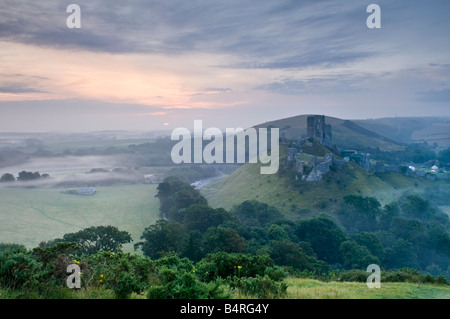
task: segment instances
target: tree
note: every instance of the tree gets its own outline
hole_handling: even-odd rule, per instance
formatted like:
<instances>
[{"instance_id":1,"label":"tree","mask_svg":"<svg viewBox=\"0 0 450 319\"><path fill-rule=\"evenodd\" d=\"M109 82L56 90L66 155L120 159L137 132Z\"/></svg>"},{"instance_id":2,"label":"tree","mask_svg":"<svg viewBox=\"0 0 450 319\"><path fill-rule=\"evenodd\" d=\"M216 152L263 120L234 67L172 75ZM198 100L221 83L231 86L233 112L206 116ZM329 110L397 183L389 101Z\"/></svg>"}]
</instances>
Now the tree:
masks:
<instances>
[{"instance_id":1,"label":"tree","mask_svg":"<svg viewBox=\"0 0 450 319\"><path fill-rule=\"evenodd\" d=\"M382 243L378 236L374 233L366 232L362 232L351 237L358 243L358 244L367 248L370 252L373 255L381 260L383 259L384 255L384 248Z\"/></svg>"},{"instance_id":2,"label":"tree","mask_svg":"<svg viewBox=\"0 0 450 319\"><path fill-rule=\"evenodd\" d=\"M406 202L401 206L403 213L407 216L412 218L416 218L423 221L428 220L432 215L436 213L435 209L431 205L429 201L423 199L419 196L415 195L409 195Z\"/></svg>"},{"instance_id":3,"label":"tree","mask_svg":"<svg viewBox=\"0 0 450 319\"><path fill-rule=\"evenodd\" d=\"M428 240L424 225L420 221L413 219L408 219L401 217L394 217L391 223L390 230L398 237L408 241L417 246L426 244L427 240Z\"/></svg>"},{"instance_id":4,"label":"tree","mask_svg":"<svg viewBox=\"0 0 450 319\"><path fill-rule=\"evenodd\" d=\"M384 206L380 216L378 225L380 229L388 230L386 229L388 229L393 218L399 216L400 214L400 209L397 203L396 202L392 202L392 203L387 204Z\"/></svg>"},{"instance_id":5,"label":"tree","mask_svg":"<svg viewBox=\"0 0 450 319\"><path fill-rule=\"evenodd\" d=\"M413 246L410 242L402 239L400 239L393 245L395 246L385 249L385 257L383 263L387 269L399 269L404 267L415 268L417 265L417 255L414 253Z\"/></svg>"},{"instance_id":6,"label":"tree","mask_svg":"<svg viewBox=\"0 0 450 319\"><path fill-rule=\"evenodd\" d=\"M131 242L132 239L130 234L125 231L119 231L118 227L110 226L93 226L74 233L65 234L62 239L55 240L55 242L74 242L81 248L80 252L83 254L94 254L100 251L107 251L116 253L121 251L123 244Z\"/></svg>"},{"instance_id":7,"label":"tree","mask_svg":"<svg viewBox=\"0 0 450 319\"><path fill-rule=\"evenodd\" d=\"M0 179L0 182L12 182L16 180L14 176L15 175L13 175L9 173L6 173L2 175Z\"/></svg>"},{"instance_id":8,"label":"tree","mask_svg":"<svg viewBox=\"0 0 450 319\"><path fill-rule=\"evenodd\" d=\"M373 264L379 264L380 262L379 258L375 257L365 246L358 245L355 241L346 241L342 242L339 250L342 257L343 265L346 269L366 269L368 265Z\"/></svg>"},{"instance_id":9,"label":"tree","mask_svg":"<svg viewBox=\"0 0 450 319\"><path fill-rule=\"evenodd\" d=\"M277 265L289 266L301 270L305 270L321 272L326 271L328 267L324 263L319 261L313 256L306 254L300 245L295 243L291 241L282 239L273 241L270 245L271 257Z\"/></svg>"},{"instance_id":10,"label":"tree","mask_svg":"<svg viewBox=\"0 0 450 319\"><path fill-rule=\"evenodd\" d=\"M344 204L340 213L340 219L348 231L352 232L367 231L371 231L377 229L377 218L382 214L381 205L377 199L372 197L365 197L357 195L348 195L344 197Z\"/></svg>"},{"instance_id":11,"label":"tree","mask_svg":"<svg viewBox=\"0 0 450 319\"><path fill-rule=\"evenodd\" d=\"M188 243L188 229L180 223L173 221L159 220L153 225L151 225L145 229L141 237L144 241L135 244L135 249L141 247L143 254L155 259L160 258L164 253L175 252L179 254L184 252Z\"/></svg>"},{"instance_id":12,"label":"tree","mask_svg":"<svg viewBox=\"0 0 450 319\"><path fill-rule=\"evenodd\" d=\"M204 204L193 204L183 211L184 219L183 224L190 230L197 230L203 233L210 227L216 227L228 221L232 222L236 220L236 217L222 208L216 209Z\"/></svg>"},{"instance_id":13,"label":"tree","mask_svg":"<svg viewBox=\"0 0 450 319\"><path fill-rule=\"evenodd\" d=\"M295 233L301 241L306 241L310 243L318 258L331 264L340 262L340 257L339 250L341 243L347 239L345 231L336 224L332 217L326 214L322 214L317 217L306 220L300 222L295 232Z\"/></svg>"},{"instance_id":14,"label":"tree","mask_svg":"<svg viewBox=\"0 0 450 319\"><path fill-rule=\"evenodd\" d=\"M35 180L37 177L39 173L38 172L32 173L34 172L20 171L18 175L17 180L24 181Z\"/></svg>"},{"instance_id":15,"label":"tree","mask_svg":"<svg viewBox=\"0 0 450 319\"><path fill-rule=\"evenodd\" d=\"M232 212L245 224L248 226L261 226L263 227L269 224L272 224L285 218L282 213L276 208L265 203L262 203L255 200L248 200L243 202L239 205L233 208Z\"/></svg>"},{"instance_id":16,"label":"tree","mask_svg":"<svg viewBox=\"0 0 450 319\"><path fill-rule=\"evenodd\" d=\"M194 204L207 204L207 200L200 194L201 193L189 184L181 181L175 177L168 177L162 182L157 187L158 192L156 196L160 201L160 206L161 216L164 218L168 218L182 223L184 218L183 210Z\"/></svg>"},{"instance_id":17,"label":"tree","mask_svg":"<svg viewBox=\"0 0 450 319\"><path fill-rule=\"evenodd\" d=\"M210 227L205 233L203 239L206 254L207 253L219 252L221 251L229 253L237 253L244 252L247 246L245 239L238 234L234 229L218 226L220 227Z\"/></svg>"}]
</instances>

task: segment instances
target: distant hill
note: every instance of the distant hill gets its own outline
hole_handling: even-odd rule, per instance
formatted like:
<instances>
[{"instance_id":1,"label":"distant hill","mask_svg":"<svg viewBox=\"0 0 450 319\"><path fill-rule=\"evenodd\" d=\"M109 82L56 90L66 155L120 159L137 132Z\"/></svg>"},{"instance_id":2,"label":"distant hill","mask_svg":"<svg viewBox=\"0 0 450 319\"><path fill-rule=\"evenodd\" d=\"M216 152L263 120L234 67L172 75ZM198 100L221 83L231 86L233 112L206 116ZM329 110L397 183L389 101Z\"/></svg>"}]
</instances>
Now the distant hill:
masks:
<instances>
[{"instance_id":1,"label":"distant hill","mask_svg":"<svg viewBox=\"0 0 450 319\"><path fill-rule=\"evenodd\" d=\"M376 148L378 147L381 151L393 151L403 149L403 141L392 139L358 124L356 121L347 120L326 116L325 119L326 123L332 125L332 135L333 141L337 146L338 148L359 149L367 149L367 147ZM255 128L276 127L280 129L280 137L284 137L288 139L295 139L300 137L306 133L307 127L307 114L298 116L272 121L261 124L255 126Z\"/></svg>"},{"instance_id":2,"label":"distant hill","mask_svg":"<svg viewBox=\"0 0 450 319\"><path fill-rule=\"evenodd\" d=\"M397 117L393 118L386 118L362 120L351 120L356 124L369 130L401 143L410 143L427 141L426 142L431 145L437 143L441 148L450 147L450 118L430 117Z\"/></svg>"}]
</instances>

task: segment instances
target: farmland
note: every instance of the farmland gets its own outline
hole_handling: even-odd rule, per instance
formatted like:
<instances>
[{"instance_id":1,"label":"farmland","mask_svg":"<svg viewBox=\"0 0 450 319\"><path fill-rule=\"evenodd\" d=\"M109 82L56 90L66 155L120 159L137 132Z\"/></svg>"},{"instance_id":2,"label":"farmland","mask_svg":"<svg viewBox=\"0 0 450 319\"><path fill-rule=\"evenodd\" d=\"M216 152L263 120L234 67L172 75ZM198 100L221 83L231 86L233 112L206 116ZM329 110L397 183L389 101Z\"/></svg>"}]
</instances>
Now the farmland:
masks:
<instances>
[{"instance_id":1,"label":"farmland","mask_svg":"<svg viewBox=\"0 0 450 319\"><path fill-rule=\"evenodd\" d=\"M154 223L159 217L159 201L155 196L157 184L122 184L108 187L97 187L97 193L93 196L81 196L61 194L61 189L53 188L0 188L0 200L2 204L0 208L0 242L5 242L22 244L29 248L35 247L42 241L46 241L60 237L67 233L74 232L91 226L108 225L116 226L121 230L129 232L134 242L138 241L145 227ZM124 246L124 251L133 252L133 242Z\"/></svg>"}]
</instances>

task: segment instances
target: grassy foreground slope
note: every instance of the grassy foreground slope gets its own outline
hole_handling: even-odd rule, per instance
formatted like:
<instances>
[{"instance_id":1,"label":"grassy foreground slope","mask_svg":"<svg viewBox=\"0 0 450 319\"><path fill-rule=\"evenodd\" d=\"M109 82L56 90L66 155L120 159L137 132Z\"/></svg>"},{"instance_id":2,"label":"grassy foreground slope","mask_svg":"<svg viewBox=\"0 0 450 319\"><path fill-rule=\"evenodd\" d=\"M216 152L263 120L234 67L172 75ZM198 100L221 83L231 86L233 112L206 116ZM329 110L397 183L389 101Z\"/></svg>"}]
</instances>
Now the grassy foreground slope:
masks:
<instances>
[{"instance_id":1,"label":"grassy foreground slope","mask_svg":"<svg viewBox=\"0 0 450 319\"><path fill-rule=\"evenodd\" d=\"M381 288L377 288L369 289L365 283L347 282L324 282L312 279L292 278L284 280L288 286L286 299L291 299L450 299L450 287L443 285L422 284L412 283L401 283L381 282Z\"/></svg>"},{"instance_id":2,"label":"grassy foreground slope","mask_svg":"<svg viewBox=\"0 0 450 319\"><path fill-rule=\"evenodd\" d=\"M381 288L369 289L365 283L347 282L325 282L313 279L299 278L289 278L284 281L287 285L286 295L281 298L284 299L358 299L450 299L450 287L445 285L422 284L412 283L401 283L381 282ZM114 299L115 295L111 289L107 289L96 287L85 289L69 289L66 287L62 287L59 293L54 297L66 299ZM16 293L10 289L0 288L0 299L12 299L17 298ZM243 294L238 291L234 291L230 296L233 299L253 299L258 297ZM146 299L145 292L140 293L142 294L132 293L129 299ZM43 298L38 293L29 295L30 298L36 299Z\"/></svg>"},{"instance_id":3,"label":"grassy foreground slope","mask_svg":"<svg viewBox=\"0 0 450 319\"><path fill-rule=\"evenodd\" d=\"M155 197L157 185L150 185L136 184L134 185L119 185L107 187L99 187L96 194L92 196L83 196L60 194L61 189L49 188L0 188L0 195L0 233L0 242L4 242L22 244L31 249L38 246L39 242L62 237L64 234L78 231L91 226L110 225L115 226L122 230L130 233L134 241L138 241L144 229L159 219L159 200ZM124 246L125 251L133 251L132 243Z\"/></svg>"}]
</instances>

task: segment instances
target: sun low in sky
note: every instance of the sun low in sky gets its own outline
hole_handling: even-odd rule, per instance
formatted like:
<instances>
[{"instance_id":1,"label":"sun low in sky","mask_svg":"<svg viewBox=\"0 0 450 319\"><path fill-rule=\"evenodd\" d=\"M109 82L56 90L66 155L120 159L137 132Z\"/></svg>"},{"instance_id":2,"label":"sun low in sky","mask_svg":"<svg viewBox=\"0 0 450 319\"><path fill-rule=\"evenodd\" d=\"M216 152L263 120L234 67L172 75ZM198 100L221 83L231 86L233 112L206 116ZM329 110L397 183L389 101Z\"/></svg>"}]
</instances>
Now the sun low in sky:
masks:
<instances>
[{"instance_id":1,"label":"sun low in sky","mask_svg":"<svg viewBox=\"0 0 450 319\"><path fill-rule=\"evenodd\" d=\"M357 1L220 0L180 1L128 1L114 2L103 0L79 1L80 28L68 28L67 21L71 14L66 8L77 1L33 1L7 0L0 3L0 131L91 131L109 129L150 130L192 126L194 119L202 119L207 126L226 127L246 127L268 121L301 114L323 114L343 118L369 118L399 116L450 116L450 43L448 39L450 2L441 0L423 1L372 1L381 7L381 28L367 28L367 4Z\"/></svg>"}]
</instances>

